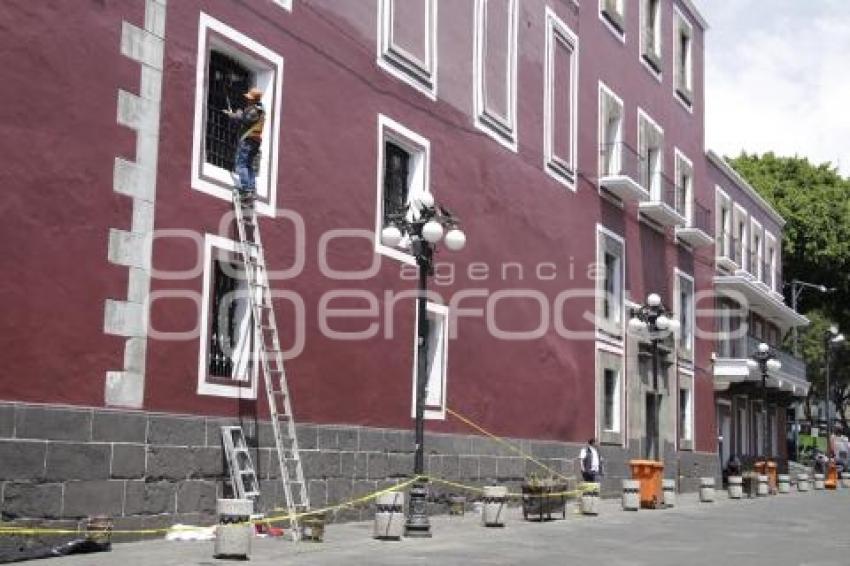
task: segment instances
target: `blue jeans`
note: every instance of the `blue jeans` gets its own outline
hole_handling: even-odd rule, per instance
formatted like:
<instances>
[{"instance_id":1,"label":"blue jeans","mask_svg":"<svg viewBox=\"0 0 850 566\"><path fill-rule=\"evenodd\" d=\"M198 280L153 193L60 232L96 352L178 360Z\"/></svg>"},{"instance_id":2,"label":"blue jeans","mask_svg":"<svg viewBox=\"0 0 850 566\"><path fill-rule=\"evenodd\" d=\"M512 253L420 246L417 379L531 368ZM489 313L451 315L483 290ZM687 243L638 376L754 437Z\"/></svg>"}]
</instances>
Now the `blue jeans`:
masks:
<instances>
[{"instance_id":1,"label":"blue jeans","mask_svg":"<svg viewBox=\"0 0 850 566\"><path fill-rule=\"evenodd\" d=\"M256 192L256 177L253 166L253 161L259 150L259 143L254 140L246 139L239 142L237 147L234 170L239 180L239 188L240 192Z\"/></svg>"}]
</instances>

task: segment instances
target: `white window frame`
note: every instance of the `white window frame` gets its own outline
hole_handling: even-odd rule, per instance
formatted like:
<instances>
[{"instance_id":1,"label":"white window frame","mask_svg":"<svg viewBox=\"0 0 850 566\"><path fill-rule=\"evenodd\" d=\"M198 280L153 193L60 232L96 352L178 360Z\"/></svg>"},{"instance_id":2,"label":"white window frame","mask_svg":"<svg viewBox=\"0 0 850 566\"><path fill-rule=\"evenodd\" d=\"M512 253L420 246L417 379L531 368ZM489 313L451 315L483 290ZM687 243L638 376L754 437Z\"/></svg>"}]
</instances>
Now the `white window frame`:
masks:
<instances>
[{"instance_id":1,"label":"white window frame","mask_svg":"<svg viewBox=\"0 0 850 566\"><path fill-rule=\"evenodd\" d=\"M213 247L231 253L241 259L241 251L236 241L210 234L204 234L204 244L202 296L200 314L199 357L198 361L197 394L233 398L256 399L259 367L259 340L255 334L253 342L252 361L250 380L250 387L239 386L211 383L207 381L208 352L210 315L212 296L212 273ZM250 325L250 332L254 333L254 326Z\"/></svg>"},{"instance_id":2,"label":"white window frame","mask_svg":"<svg viewBox=\"0 0 850 566\"><path fill-rule=\"evenodd\" d=\"M686 16L682 13L678 6L674 5L674 31L675 35L674 72L673 90L675 96L685 109L692 113L694 101L693 88L693 26ZM684 67L681 60L680 43L682 35L686 35L688 39L688 47ZM679 83L682 79L684 84ZM682 78L682 71L685 72Z\"/></svg>"},{"instance_id":3,"label":"white window frame","mask_svg":"<svg viewBox=\"0 0 850 566\"><path fill-rule=\"evenodd\" d=\"M689 181L686 193L685 202L685 214L683 215L686 220L686 227L694 227L694 174L693 163L678 147L674 147L674 174L677 193L683 167L682 163L689 172Z\"/></svg>"},{"instance_id":4,"label":"white window frame","mask_svg":"<svg viewBox=\"0 0 850 566\"><path fill-rule=\"evenodd\" d=\"M278 157L282 108L282 89L284 60L281 56L231 27L202 12L200 12L196 67L191 183L192 188L228 202L232 201L232 190L237 184L235 174L206 162L204 158L208 54L213 48L237 59L257 73L258 85L263 91L262 102L266 111L266 126L260 150L262 158L257 179L257 196L256 210L260 215L275 217L278 179ZM216 38L221 35L225 41Z\"/></svg>"},{"instance_id":5,"label":"white window frame","mask_svg":"<svg viewBox=\"0 0 850 566\"><path fill-rule=\"evenodd\" d=\"M596 334L598 339L612 340L621 344L625 338L626 310L626 294L625 290L626 270L626 242L624 238L600 224L597 224L596 237L596 259L598 268L596 286L597 299L595 312L596 322ZM605 252L611 250L607 244L610 239L615 247L619 247L619 289L614 291L619 300L618 319L610 320L604 318L604 309L603 305L605 289Z\"/></svg>"},{"instance_id":6,"label":"white window frame","mask_svg":"<svg viewBox=\"0 0 850 566\"><path fill-rule=\"evenodd\" d=\"M518 10L518 0L510 0L511 23L509 27L507 66L508 65L506 92L508 116L502 116L488 109L486 103L486 83L484 73L486 52L486 10L488 0L475 0L475 23L473 64L473 103L475 127L489 136L511 151L517 152L518 148L517 92Z\"/></svg>"},{"instance_id":7,"label":"white window frame","mask_svg":"<svg viewBox=\"0 0 850 566\"><path fill-rule=\"evenodd\" d=\"M718 242L719 248L716 247L716 257L724 257L731 260L733 256L731 254L733 239L733 204L731 198L719 185L715 185L715 233L721 236L723 242ZM723 225L723 210L726 210L726 217L728 221L728 226Z\"/></svg>"},{"instance_id":8,"label":"white window frame","mask_svg":"<svg viewBox=\"0 0 850 566\"><path fill-rule=\"evenodd\" d=\"M397 260L410 265L416 265L414 257L408 252L386 246L381 241L381 232L383 228L383 197L384 151L386 142L391 141L402 147L410 153L408 203L412 202L424 192L430 192L430 141L424 137L383 114L379 114L377 125L377 165L376 170L377 185L375 219L375 252Z\"/></svg>"},{"instance_id":9,"label":"white window frame","mask_svg":"<svg viewBox=\"0 0 850 566\"><path fill-rule=\"evenodd\" d=\"M682 280L688 281L691 290L687 321L690 331L686 344L685 341L684 330L686 326L682 324L680 335L677 339L677 346L679 346L679 356L691 361L695 359L695 297L696 291L695 284L695 280L693 276L677 268L675 270L675 312L681 323L682 323L682 306L681 302Z\"/></svg>"},{"instance_id":10,"label":"white window frame","mask_svg":"<svg viewBox=\"0 0 850 566\"><path fill-rule=\"evenodd\" d=\"M695 381L693 372L680 367L679 374L679 382L676 405L677 417L678 441L680 450L694 450L696 433L695 428ZM686 410L685 421L686 426L685 430L681 430L679 426L681 422L681 390L688 390L688 402Z\"/></svg>"},{"instance_id":11,"label":"white window frame","mask_svg":"<svg viewBox=\"0 0 850 566\"><path fill-rule=\"evenodd\" d=\"M439 408L435 405L425 405L423 418L431 420L445 420L446 416L447 381L449 334L449 307L428 301L426 307L429 318L433 317L441 319L441 334L442 352L441 392ZM412 396L411 417L416 418L416 386L418 366L418 332L419 314L418 305L416 305L416 314L414 328L412 385ZM430 384L431 378L430 374L428 378Z\"/></svg>"},{"instance_id":12,"label":"white window frame","mask_svg":"<svg viewBox=\"0 0 850 566\"><path fill-rule=\"evenodd\" d=\"M625 44L626 10L626 0L599 0L599 9L598 14L600 19L604 25L621 43ZM606 5L609 1L613 1L616 5L615 12L620 21L622 29L619 29L606 14L609 11Z\"/></svg>"},{"instance_id":13,"label":"white window frame","mask_svg":"<svg viewBox=\"0 0 850 566\"><path fill-rule=\"evenodd\" d=\"M657 71L647 59L648 54L644 39L644 29L646 25L647 9L649 0L635 0L640 2L640 10L639 57L641 63L659 83L662 81L663 57L663 46L662 42L663 32L663 2L658 0L658 12L656 20L656 25L653 31L657 51L652 53L658 60L659 68Z\"/></svg>"},{"instance_id":14,"label":"white window frame","mask_svg":"<svg viewBox=\"0 0 850 566\"><path fill-rule=\"evenodd\" d=\"M548 5L545 10L546 28L545 61L544 94L544 168L549 175L574 192L576 191L578 130L577 126L578 118L579 43L577 35L563 22ZM558 42L570 50L570 130L569 135L570 139L569 164L554 154L554 146L556 126L554 122L555 55Z\"/></svg>"},{"instance_id":15,"label":"white window frame","mask_svg":"<svg viewBox=\"0 0 850 566\"><path fill-rule=\"evenodd\" d=\"M625 360L622 349L603 343L597 343L596 348L596 421L596 436L602 444L625 445L627 436L626 403L626 383ZM617 377L617 386L615 390L614 428L609 430L604 428L605 394L605 369L613 369Z\"/></svg>"},{"instance_id":16,"label":"white window frame","mask_svg":"<svg viewBox=\"0 0 850 566\"><path fill-rule=\"evenodd\" d=\"M291 12L292 10L292 4L293 0L272 0L273 3L286 10Z\"/></svg>"},{"instance_id":17,"label":"white window frame","mask_svg":"<svg viewBox=\"0 0 850 566\"><path fill-rule=\"evenodd\" d=\"M754 266L750 265L749 273L758 281L763 281L764 275L763 271L764 251L764 246L765 242L763 226L756 218L751 216L750 223L748 240L750 248L750 252L755 251L757 265ZM748 258L752 264L752 255Z\"/></svg>"},{"instance_id":18,"label":"white window frame","mask_svg":"<svg viewBox=\"0 0 850 566\"><path fill-rule=\"evenodd\" d=\"M623 101L614 91L603 82L599 80L599 109L598 113L599 121L597 134L598 138L597 148L599 153L598 172L600 177L611 175L618 175L622 172L625 113ZM608 114L606 110L605 97L620 107L616 133L613 141L609 142L607 136ZM617 144L618 152L611 157L611 171L605 171L603 166L604 160L602 155L603 147L609 144Z\"/></svg>"},{"instance_id":19,"label":"white window frame","mask_svg":"<svg viewBox=\"0 0 850 566\"><path fill-rule=\"evenodd\" d=\"M732 238L740 240L741 250L741 261L736 263L739 269L749 273L749 242L750 238L749 215L748 211L738 203L734 203L734 210L732 216L733 231ZM738 229L742 223L744 227L744 233L739 239L739 233Z\"/></svg>"},{"instance_id":20,"label":"white window frame","mask_svg":"<svg viewBox=\"0 0 850 566\"><path fill-rule=\"evenodd\" d=\"M777 291L778 283L777 273L778 249L776 236L765 229L765 243L766 257L768 258L770 273L768 274L766 283L771 291Z\"/></svg>"},{"instance_id":21,"label":"white window frame","mask_svg":"<svg viewBox=\"0 0 850 566\"><path fill-rule=\"evenodd\" d=\"M643 122L654 129L661 139L661 143L657 150L658 158L657 168L654 175L651 175L650 183L650 187L643 187L650 196L650 202L663 202L663 194L661 194L663 187L662 176L665 170L664 165L665 150L664 143L664 130L649 114L639 107L637 112L638 132L638 154L642 159L645 155L647 147L645 146ZM641 174L640 184L644 182ZM647 163L647 167L652 166Z\"/></svg>"},{"instance_id":22,"label":"white window frame","mask_svg":"<svg viewBox=\"0 0 850 566\"><path fill-rule=\"evenodd\" d=\"M394 42L393 33L394 0L378 0L377 37L377 63L379 67L396 78L415 88L433 100L437 99L437 71L438 65L437 32L437 0L425 0L427 16L425 22L427 28L424 35L426 42L426 61L421 60Z\"/></svg>"}]
</instances>

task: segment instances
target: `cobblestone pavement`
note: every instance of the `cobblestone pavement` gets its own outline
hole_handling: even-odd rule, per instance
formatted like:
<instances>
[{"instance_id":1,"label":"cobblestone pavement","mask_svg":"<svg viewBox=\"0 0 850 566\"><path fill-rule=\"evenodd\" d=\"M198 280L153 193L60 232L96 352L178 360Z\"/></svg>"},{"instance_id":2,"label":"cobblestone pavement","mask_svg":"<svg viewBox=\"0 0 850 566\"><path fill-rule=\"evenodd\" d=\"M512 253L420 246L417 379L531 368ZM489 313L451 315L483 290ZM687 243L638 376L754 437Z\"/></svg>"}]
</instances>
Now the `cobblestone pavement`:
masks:
<instances>
[{"instance_id":1,"label":"cobblestone pavement","mask_svg":"<svg viewBox=\"0 0 850 566\"><path fill-rule=\"evenodd\" d=\"M676 509L622 512L618 500L603 500L599 517L584 517L575 513L572 504L567 519L543 523L523 522L517 509L512 508L506 528L483 528L479 516L469 513L463 517L434 516L432 539L405 539L397 543L371 539L372 524L363 522L328 526L324 544L302 543L255 538L251 565L462 565L595 564L609 566L721 565L820 566L850 566L850 489L833 492L794 493L762 499L731 501L720 491L716 504L700 504L694 495L680 495ZM116 544L110 553L59 558L47 562L59 566L207 566L229 562L212 558L212 542L149 542Z\"/></svg>"}]
</instances>

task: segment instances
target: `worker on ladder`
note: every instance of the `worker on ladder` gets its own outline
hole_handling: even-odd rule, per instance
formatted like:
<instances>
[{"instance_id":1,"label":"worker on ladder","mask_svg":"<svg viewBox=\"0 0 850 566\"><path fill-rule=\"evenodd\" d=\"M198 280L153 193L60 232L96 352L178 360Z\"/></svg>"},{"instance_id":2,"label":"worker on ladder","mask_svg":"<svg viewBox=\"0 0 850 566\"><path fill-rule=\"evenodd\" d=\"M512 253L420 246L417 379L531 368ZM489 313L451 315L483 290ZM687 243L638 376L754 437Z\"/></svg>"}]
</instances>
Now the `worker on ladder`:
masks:
<instances>
[{"instance_id":1,"label":"worker on ladder","mask_svg":"<svg viewBox=\"0 0 850 566\"><path fill-rule=\"evenodd\" d=\"M222 110L231 119L240 123L239 137L236 152L234 171L238 178L240 196L246 201L252 201L256 195L256 173L259 168L260 148L265 120L265 112L261 100L263 93L259 88L252 88L247 92L243 94L248 104L244 108L234 111L230 108Z\"/></svg>"}]
</instances>

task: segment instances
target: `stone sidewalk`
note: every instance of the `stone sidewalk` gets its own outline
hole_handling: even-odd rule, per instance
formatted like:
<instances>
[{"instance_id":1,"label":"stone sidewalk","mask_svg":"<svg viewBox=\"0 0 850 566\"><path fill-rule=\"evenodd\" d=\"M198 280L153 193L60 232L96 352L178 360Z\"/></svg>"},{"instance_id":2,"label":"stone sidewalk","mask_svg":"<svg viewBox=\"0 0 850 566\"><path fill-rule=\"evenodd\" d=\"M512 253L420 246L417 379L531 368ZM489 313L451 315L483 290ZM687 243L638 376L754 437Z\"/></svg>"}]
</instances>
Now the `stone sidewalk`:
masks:
<instances>
[{"instance_id":1,"label":"stone sidewalk","mask_svg":"<svg viewBox=\"0 0 850 566\"><path fill-rule=\"evenodd\" d=\"M694 494L680 495L677 508L664 510L621 511L618 500L602 501L600 516L591 518L576 514L571 504L566 520L538 523L522 521L517 510L512 508L506 528L485 528L479 525L480 517L470 513L463 517L433 517L433 539L404 539L398 543L372 540L371 523L361 522L328 526L324 543L294 543L279 540L255 539L251 563L259 565L433 565L603 564L607 566L755 565L788 566L847 566L850 562L850 537L846 534L850 518L850 489L831 492L792 493L768 498L736 501L728 500L724 492L718 492L718 501L712 504L699 504ZM110 553L59 558L46 563L61 566L205 566L230 563L212 558L212 542L150 542L117 544Z\"/></svg>"}]
</instances>

